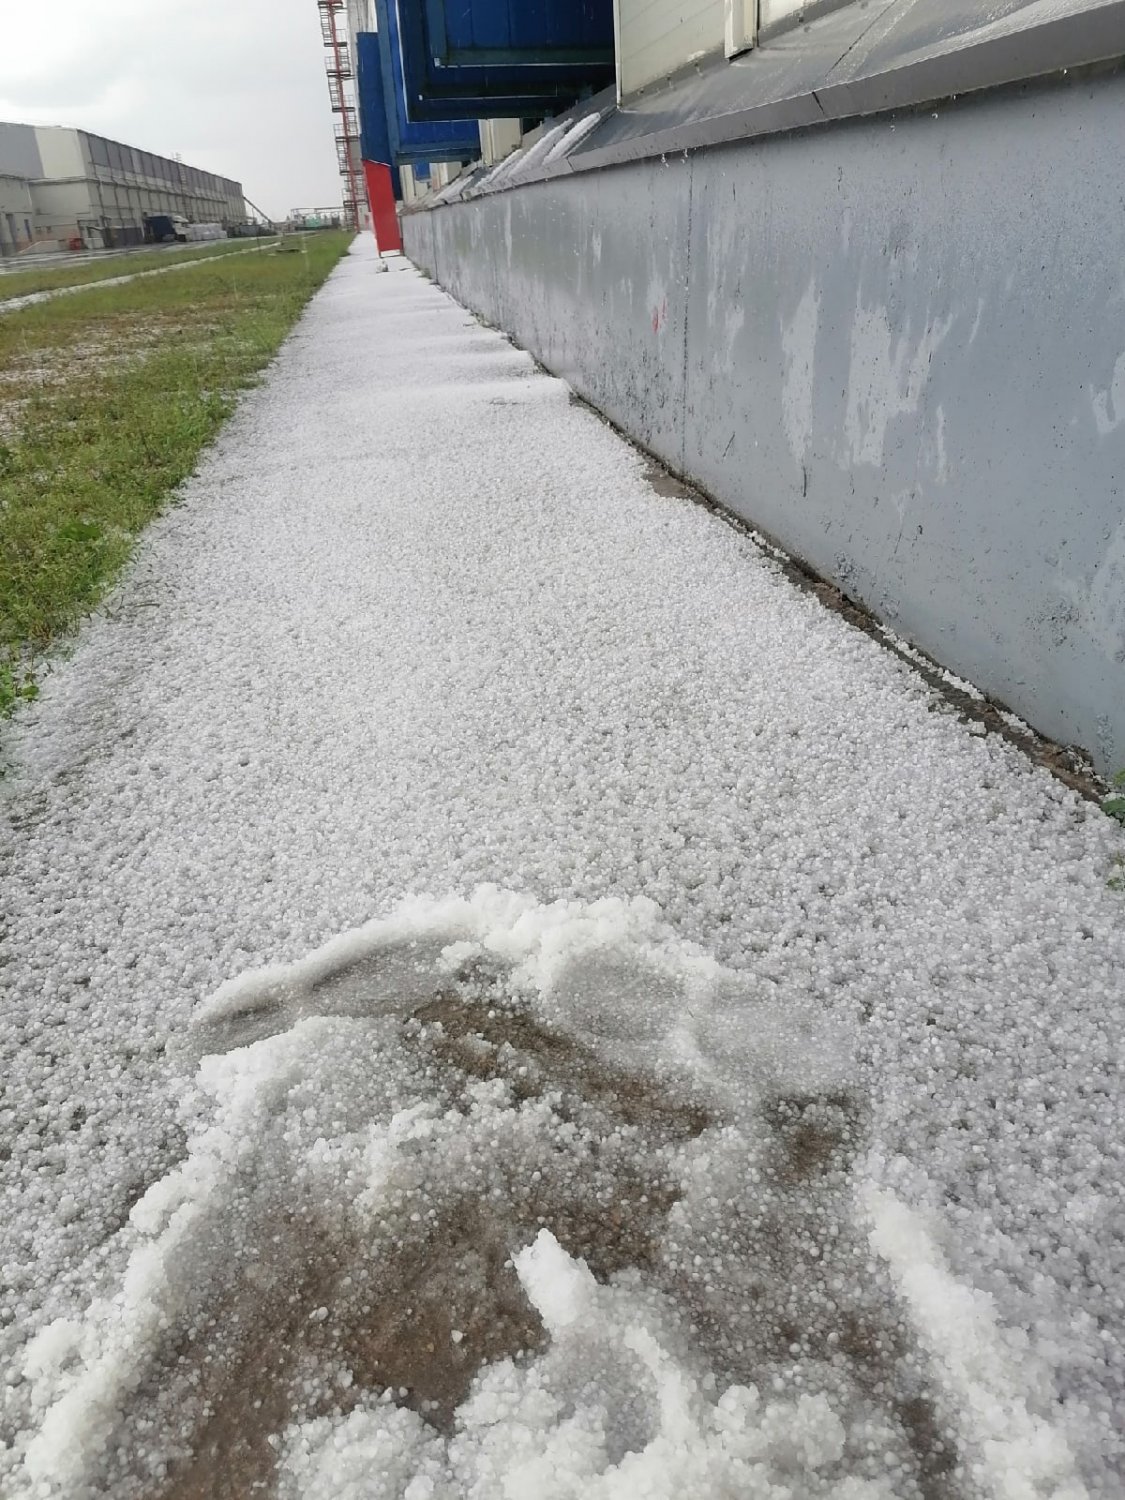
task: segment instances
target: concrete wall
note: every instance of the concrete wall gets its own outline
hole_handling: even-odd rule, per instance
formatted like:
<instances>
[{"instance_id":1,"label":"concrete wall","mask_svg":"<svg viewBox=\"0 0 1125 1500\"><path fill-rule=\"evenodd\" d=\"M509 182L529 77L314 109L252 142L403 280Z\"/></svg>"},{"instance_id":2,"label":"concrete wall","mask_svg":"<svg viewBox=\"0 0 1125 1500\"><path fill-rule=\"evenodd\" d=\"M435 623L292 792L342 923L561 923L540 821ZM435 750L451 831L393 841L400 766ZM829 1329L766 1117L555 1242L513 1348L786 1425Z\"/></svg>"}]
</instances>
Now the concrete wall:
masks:
<instances>
[{"instance_id":1,"label":"concrete wall","mask_svg":"<svg viewBox=\"0 0 1125 1500\"><path fill-rule=\"evenodd\" d=\"M0 122L0 172L26 178L34 178L42 175L42 166L34 127L26 125Z\"/></svg>"},{"instance_id":2,"label":"concrete wall","mask_svg":"<svg viewBox=\"0 0 1125 1500\"><path fill-rule=\"evenodd\" d=\"M480 145L480 159L487 165L492 165L503 160L508 155L519 148L522 139L521 122L517 119L481 119L479 123Z\"/></svg>"},{"instance_id":3,"label":"concrete wall","mask_svg":"<svg viewBox=\"0 0 1125 1500\"><path fill-rule=\"evenodd\" d=\"M627 95L681 69L699 55L722 49L724 36L724 0L615 0L615 30L617 45L619 93Z\"/></svg>"},{"instance_id":4,"label":"concrete wall","mask_svg":"<svg viewBox=\"0 0 1125 1500\"><path fill-rule=\"evenodd\" d=\"M34 231L28 234L28 226L33 225L34 213L30 189L25 178L6 175L0 171L0 255L11 255L27 248L32 240Z\"/></svg>"},{"instance_id":5,"label":"concrete wall","mask_svg":"<svg viewBox=\"0 0 1125 1500\"><path fill-rule=\"evenodd\" d=\"M74 180L34 184L31 190L36 210L37 231L42 237L67 239L79 232L79 225L98 217L91 198L91 184L87 179L80 177Z\"/></svg>"},{"instance_id":6,"label":"concrete wall","mask_svg":"<svg viewBox=\"0 0 1125 1500\"><path fill-rule=\"evenodd\" d=\"M406 252L463 302L503 328L638 440L936 657L1056 739L1085 747L1103 772L1125 765L1125 180L1112 164L1125 160L1125 78L1120 74L975 97L955 104L560 178L404 216Z\"/></svg>"},{"instance_id":7,"label":"concrete wall","mask_svg":"<svg viewBox=\"0 0 1125 1500\"><path fill-rule=\"evenodd\" d=\"M805 0L761 0L760 11L760 24L764 27L774 25L786 20L802 11L805 7Z\"/></svg>"}]
</instances>

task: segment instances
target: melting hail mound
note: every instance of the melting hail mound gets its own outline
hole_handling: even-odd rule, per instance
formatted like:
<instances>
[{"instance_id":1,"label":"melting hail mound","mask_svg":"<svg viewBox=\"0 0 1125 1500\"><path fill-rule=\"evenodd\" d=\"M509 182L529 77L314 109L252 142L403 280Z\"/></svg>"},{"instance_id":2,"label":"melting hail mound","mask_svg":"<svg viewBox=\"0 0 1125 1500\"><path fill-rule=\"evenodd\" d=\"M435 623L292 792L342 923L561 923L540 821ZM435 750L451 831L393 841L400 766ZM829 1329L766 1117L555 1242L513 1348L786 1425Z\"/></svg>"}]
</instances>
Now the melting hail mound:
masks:
<instances>
[{"instance_id":1,"label":"melting hail mound","mask_svg":"<svg viewBox=\"0 0 1125 1500\"><path fill-rule=\"evenodd\" d=\"M754 1386L730 1386L720 1394L714 1376L699 1376L673 1352L680 1340L664 1333L660 1308L634 1284L599 1286L585 1265L569 1257L547 1229L515 1259L516 1273L551 1340L545 1353L525 1366L508 1359L484 1370L458 1414L457 1433L444 1441L420 1417L383 1399L366 1404L342 1419L321 1418L287 1433L282 1493L291 1496L338 1496L345 1500L448 1500L465 1495L619 1500L669 1496L782 1497L791 1495L796 1481L803 1496L833 1495L849 1500L893 1494L888 1485L838 1477L845 1450L845 1428L823 1395L764 1403Z\"/></svg>"},{"instance_id":2,"label":"melting hail mound","mask_svg":"<svg viewBox=\"0 0 1125 1500\"><path fill-rule=\"evenodd\" d=\"M27 1496L212 1497L276 1494L287 1500L640 1500L644 1497L792 1497L1081 1496L1067 1445L1047 1421L1028 1353L997 1325L988 1301L954 1282L923 1219L891 1190L896 1169L876 1151L850 1040L854 1022L723 967L667 931L650 902L542 905L488 887L469 900L423 901L336 940L299 964L243 975L204 1004L180 1053L191 1083L180 1106L189 1146L179 1167L144 1193L123 1232L121 1284L78 1319L56 1321L30 1345L25 1366L40 1422L27 1438L21 1470Z\"/></svg>"}]
</instances>

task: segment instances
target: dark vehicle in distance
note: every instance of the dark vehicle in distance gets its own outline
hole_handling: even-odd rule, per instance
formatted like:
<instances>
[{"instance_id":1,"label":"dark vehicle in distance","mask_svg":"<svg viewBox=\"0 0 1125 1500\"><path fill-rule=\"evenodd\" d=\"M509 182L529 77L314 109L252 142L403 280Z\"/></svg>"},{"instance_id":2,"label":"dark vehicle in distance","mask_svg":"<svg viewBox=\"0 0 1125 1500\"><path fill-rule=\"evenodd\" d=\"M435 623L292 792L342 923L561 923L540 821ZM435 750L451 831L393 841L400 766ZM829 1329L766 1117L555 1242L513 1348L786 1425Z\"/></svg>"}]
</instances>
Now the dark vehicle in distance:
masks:
<instances>
[{"instance_id":1,"label":"dark vehicle in distance","mask_svg":"<svg viewBox=\"0 0 1125 1500\"><path fill-rule=\"evenodd\" d=\"M186 240L186 221L177 215L153 214L144 217L144 233L146 243L162 243Z\"/></svg>"}]
</instances>

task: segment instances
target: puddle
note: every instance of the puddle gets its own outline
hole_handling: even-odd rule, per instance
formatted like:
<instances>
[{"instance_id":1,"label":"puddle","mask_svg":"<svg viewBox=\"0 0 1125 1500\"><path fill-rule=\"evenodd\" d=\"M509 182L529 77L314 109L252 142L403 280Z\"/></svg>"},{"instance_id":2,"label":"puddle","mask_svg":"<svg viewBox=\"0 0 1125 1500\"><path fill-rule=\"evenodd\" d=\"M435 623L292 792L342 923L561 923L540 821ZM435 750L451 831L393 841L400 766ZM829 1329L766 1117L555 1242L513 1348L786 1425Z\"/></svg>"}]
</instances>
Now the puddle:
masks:
<instances>
[{"instance_id":1,"label":"puddle","mask_svg":"<svg viewBox=\"0 0 1125 1500\"><path fill-rule=\"evenodd\" d=\"M656 460L650 459L645 462L643 476L655 493L664 497L687 500L697 503L701 500L700 493L683 482Z\"/></svg>"}]
</instances>

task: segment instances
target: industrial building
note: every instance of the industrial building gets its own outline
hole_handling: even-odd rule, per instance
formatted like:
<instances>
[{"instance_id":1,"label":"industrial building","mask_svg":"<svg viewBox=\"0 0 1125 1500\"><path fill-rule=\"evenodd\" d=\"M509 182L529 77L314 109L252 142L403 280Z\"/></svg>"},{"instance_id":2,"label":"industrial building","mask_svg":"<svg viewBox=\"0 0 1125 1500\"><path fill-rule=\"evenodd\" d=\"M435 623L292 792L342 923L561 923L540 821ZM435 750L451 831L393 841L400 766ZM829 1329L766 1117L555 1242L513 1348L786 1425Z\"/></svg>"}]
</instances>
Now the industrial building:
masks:
<instances>
[{"instance_id":1,"label":"industrial building","mask_svg":"<svg viewBox=\"0 0 1125 1500\"><path fill-rule=\"evenodd\" d=\"M0 254L15 255L31 249L116 248L143 242L145 215L160 213L177 215L194 222L240 223L247 217L241 183L74 128L0 123Z\"/></svg>"}]
</instances>

